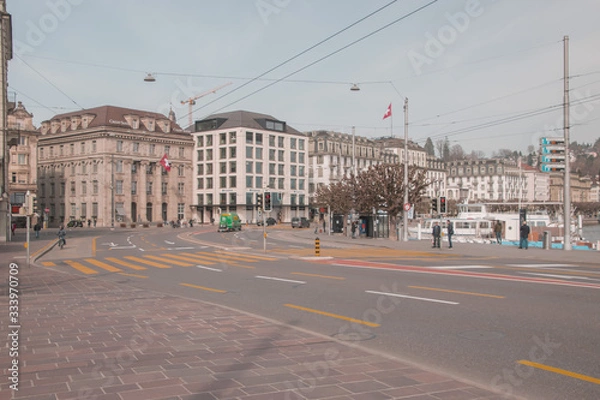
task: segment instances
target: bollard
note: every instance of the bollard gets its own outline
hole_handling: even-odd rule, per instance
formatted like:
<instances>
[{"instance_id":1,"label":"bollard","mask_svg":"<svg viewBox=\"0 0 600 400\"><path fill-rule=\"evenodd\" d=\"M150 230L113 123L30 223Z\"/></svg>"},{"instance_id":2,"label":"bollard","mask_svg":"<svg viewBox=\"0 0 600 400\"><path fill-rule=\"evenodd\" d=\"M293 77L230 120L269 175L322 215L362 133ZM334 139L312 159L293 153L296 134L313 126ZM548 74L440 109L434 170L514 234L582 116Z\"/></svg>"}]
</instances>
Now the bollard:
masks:
<instances>
[{"instance_id":1,"label":"bollard","mask_svg":"<svg viewBox=\"0 0 600 400\"><path fill-rule=\"evenodd\" d=\"M320 239L317 237L315 240L315 256L319 257L320 255Z\"/></svg>"}]
</instances>

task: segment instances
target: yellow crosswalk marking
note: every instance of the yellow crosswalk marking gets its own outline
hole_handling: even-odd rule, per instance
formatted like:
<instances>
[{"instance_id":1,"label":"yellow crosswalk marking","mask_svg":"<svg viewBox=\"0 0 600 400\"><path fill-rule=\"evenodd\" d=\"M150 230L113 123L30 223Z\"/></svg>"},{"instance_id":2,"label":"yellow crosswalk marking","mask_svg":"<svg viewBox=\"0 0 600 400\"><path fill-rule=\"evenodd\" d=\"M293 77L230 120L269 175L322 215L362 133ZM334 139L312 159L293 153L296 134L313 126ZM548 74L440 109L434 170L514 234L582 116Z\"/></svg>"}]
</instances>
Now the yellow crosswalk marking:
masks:
<instances>
[{"instance_id":1,"label":"yellow crosswalk marking","mask_svg":"<svg viewBox=\"0 0 600 400\"><path fill-rule=\"evenodd\" d=\"M206 262L210 262L213 264L217 263L218 261L219 260L215 261L215 257L213 256L208 256L210 255L205 256L189 253L180 253L183 255L187 257L189 257L193 259L197 259L201 261L207 260L206 261ZM212 253L208 253L206 254L210 254Z\"/></svg>"},{"instance_id":2,"label":"yellow crosswalk marking","mask_svg":"<svg viewBox=\"0 0 600 400\"><path fill-rule=\"evenodd\" d=\"M184 253L182 254L188 255L196 258L212 260L212 264L219 263L223 263L229 266L250 269L256 269L252 266L248 266L236 263L235 261L226 259L227 258L222 257L221 258L219 254L213 253L202 252L197 254ZM204 254L206 255L199 255ZM240 260L235 260L238 261Z\"/></svg>"},{"instance_id":3,"label":"yellow crosswalk marking","mask_svg":"<svg viewBox=\"0 0 600 400\"><path fill-rule=\"evenodd\" d=\"M141 266L137 266L139 265L129 263L125 261L112 257L108 257L104 259L106 260L135 270L145 270L148 268Z\"/></svg>"},{"instance_id":4,"label":"yellow crosswalk marking","mask_svg":"<svg viewBox=\"0 0 600 400\"><path fill-rule=\"evenodd\" d=\"M123 258L133 261L156 267L157 268L161 268L166 269L171 268L171 267L167 265L161 264L135 256L126 256Z\"/></svg>"},{"instance_id":5,"label":"yellow crosswalk marking","mask_svg":"<svg viewBox=\"0 0 600 400\"><path fill-rule=\"evenodd\" d=\"M194 265L194 264L177 261L168 259L166 261L164 257L163 257L148 255L147 255L144 257L151 259L159 261L164 261L169 263L170 264L176 265L184 267L188 267Z\"/></svg>"},{"instance_id":6,"label":"yellow crosswalk marking","mask_svg":"<svg viewBox=\"0 0 600 400\"><path fill-rule=\"evenodd\" d=\"M177 255L173 254L163 253L162 256L178 259L186 261L190 261L195 263L200 262L209 265L215 264L215 262L209 261L202 258L195 257L189 256Z\"/></svg>"},{"instance_id":7,"label":"yellow crosswalk marking","mask_svg":"<svg viewBox=\"0 0 600 400\"><path fill-rule=\"evenodd\" d=\"M86 258L85 261L96 266L106 270L110 272L122 272L122 270L105 263L92 258Z\"/></svg>"},{"instance_id":8,"label":"yellow crosswalk marking","mask_svg":"<svg viewBox=\"0 0 600 400\"><path fill-rule=\"evenodd\" d=\"M228 253L229 254L233 256L238 255L239 257L243 257L245 259L250 258L248 259L252 259L264 261L276 261L279 259L275 257L262 256L246 254ZM215 253L218 254L223 254L225 253L219 252Z\"/></svg>"},{"instance_id":9,"label":"yellow crosswalk marking","mask_svg":"<svg viewBox=\"0 0 600 400\"><path fill-rule=\"evenodd\" d=\"M43 264L41 265L43 265L47 267L52 267L57 265L53 262L49 261L45 261L41 263Z\"/></svg>"},{"instance_id":10,"label":"yellow crosswalk marking","mask_svg":"<svg viewBox=\"0 0 600 400\"><path fill-rule=\"evenodd\" d=\"M64 262L68 265L81 272L89 275L98 274L98 272L90 268L89 268L78 262L69 260L64 260Z\"/></svg>"},{"instance_id":11,"label":"yellow crosswalk marking","mask_svg":"<svg viewBox=\"0 0 600 400\"><path fill-rule=\"evenodd\" d=\"M215 289L201 286L190 284L184 283L180 283L181 286L183 286L195 288L213 292L220 293L226 293L226 291L224 290Z\"/></svg>"},{"instance_id":12,"label":"yellow crosswalk marking","mask_svg":"<svg viewBox=\"0 0 600 400\"><path fill-rule=\"evenodd\" d=\"M244 255L236 255L228 253L229 254L221 253L223 252L215 253L199 252L195 254L202 255L207 255L212 254L214 258L229 260L241 261L248 262L257 262L257 260L249 259Z\"/></svg>"}]
</instances>

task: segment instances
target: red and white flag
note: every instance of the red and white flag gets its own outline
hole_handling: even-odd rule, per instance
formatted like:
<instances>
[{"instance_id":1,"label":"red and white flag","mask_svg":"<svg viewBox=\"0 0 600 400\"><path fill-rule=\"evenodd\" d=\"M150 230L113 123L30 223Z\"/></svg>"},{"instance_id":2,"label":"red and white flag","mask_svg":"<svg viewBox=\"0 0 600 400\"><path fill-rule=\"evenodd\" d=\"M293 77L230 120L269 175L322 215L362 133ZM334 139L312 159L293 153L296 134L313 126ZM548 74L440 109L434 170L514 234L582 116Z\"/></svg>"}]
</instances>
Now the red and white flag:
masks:
<instances>
[{"instance_id":1,"label":"red and white flag","mask_svg":"<svg viewBox=\"0 0 600 400\"><path fill-rule=\"evenodd\" d=\"M160 164L164 167L167 172L169 172L171 168L171 165L167 157L167 154L164 154L160 161Z\"/></svg>"},{"instance_id":2,"label":"red and white flag","mask_svg":"<svg viewBox=\"0 0 600 400\"><path fill-rule=\"evenodd\" d=\"M383 119L385 119L392 116L392 103L390 103L383 117Z\"/></svg>"}]
</instances>

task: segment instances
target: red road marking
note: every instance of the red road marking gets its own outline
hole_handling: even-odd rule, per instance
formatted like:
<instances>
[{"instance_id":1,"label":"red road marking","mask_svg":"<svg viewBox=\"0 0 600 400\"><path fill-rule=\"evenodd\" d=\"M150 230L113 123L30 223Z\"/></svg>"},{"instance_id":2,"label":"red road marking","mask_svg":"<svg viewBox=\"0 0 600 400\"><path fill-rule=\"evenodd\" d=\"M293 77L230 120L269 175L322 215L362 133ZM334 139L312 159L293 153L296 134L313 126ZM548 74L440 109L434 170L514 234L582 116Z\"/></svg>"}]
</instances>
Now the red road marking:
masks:
<instances>
[{"instance_id":1,"label":"red road marking","mask_svg":"<svg viewBox=\"0 0 600 400\"><path fill-rule=\"evenodd\" d=\"M556 279L525 277L491 273L481 273L468 271L454 270L443 270L424 267L400 265L374 262L350 260L343 259L339 260L334 259L330 260L319 261L322 263L339 265L348 267L361 268L372 268L422 273L461 276L476 278L504 280L511 281L537 283L589 288L600 289L600 284L587 283L583 282L576 282Z\"/></svg>"}]
</instances>

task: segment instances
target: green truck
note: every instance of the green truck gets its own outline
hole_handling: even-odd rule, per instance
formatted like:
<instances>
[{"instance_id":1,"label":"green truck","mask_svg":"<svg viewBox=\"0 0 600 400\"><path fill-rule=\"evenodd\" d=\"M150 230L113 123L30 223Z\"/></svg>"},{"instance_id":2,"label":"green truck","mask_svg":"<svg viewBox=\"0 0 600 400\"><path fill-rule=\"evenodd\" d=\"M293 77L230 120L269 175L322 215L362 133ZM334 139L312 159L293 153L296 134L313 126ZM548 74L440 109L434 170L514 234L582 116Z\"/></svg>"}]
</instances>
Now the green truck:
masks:
<instances>
[{"instance_id":1,"label":"green truck","mask_svg":"<svg viewBox=\"0 0 600 400\"><path fill-rule=\"evenodd\" d=\"M220 219L218 231L220 232L241 231L242 224L239 216L235 213L224 213L220 215Z\"/></svg>"}]
</instances>

